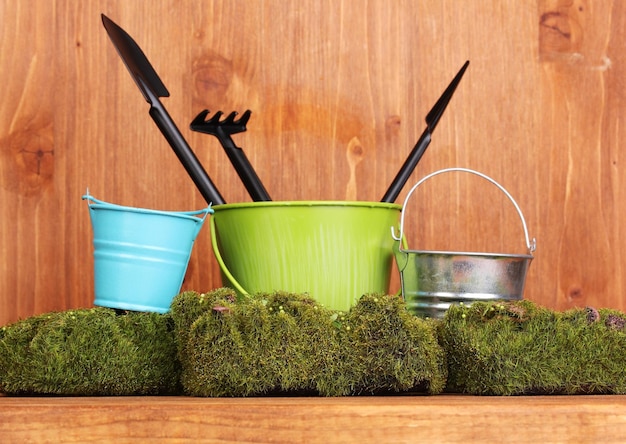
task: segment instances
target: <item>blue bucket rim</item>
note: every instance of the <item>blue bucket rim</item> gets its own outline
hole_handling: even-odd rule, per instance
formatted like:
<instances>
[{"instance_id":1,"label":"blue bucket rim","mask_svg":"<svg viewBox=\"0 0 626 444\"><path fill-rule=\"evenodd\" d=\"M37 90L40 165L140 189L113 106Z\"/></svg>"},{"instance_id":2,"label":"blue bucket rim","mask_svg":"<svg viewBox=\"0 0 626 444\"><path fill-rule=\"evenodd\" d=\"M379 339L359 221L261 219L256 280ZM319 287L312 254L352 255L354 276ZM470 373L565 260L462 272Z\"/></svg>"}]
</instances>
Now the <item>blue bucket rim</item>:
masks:
<instances>
[{"instance_id":1,"label":"blue bucket rim","mask_svg":"<svg viewBox=\"0 0 626 444\"><path fill-rule=\"evenodd\" d=\"M100 200L90 195L88 190L82 197L83 200L87 200L90 209L104 209L116 211L121 211L156 215L178 217L189 219L196 221L203 221L209 213L213 215L214 211L211 205L201 210L185 211L172 211L158 210L126 206L115 204ZM196 217L199 215L204 215L201 217Z\"/></svg>"}]
</instances>

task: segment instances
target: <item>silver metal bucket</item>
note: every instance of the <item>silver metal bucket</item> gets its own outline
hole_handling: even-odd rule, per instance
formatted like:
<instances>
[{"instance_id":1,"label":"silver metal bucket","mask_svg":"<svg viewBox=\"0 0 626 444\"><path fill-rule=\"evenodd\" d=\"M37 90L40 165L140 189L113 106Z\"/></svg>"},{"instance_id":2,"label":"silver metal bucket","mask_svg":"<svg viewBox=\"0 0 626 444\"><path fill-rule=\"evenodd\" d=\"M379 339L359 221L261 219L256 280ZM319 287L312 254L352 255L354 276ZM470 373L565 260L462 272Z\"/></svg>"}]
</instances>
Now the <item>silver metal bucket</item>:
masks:
<instances>
[{"instance_id":1,"label":"silver metal bucket","mask_svg":"<svg viewBox=\"0 0 626 444\"><path fill-rule=\"evenodd\" d=\"M518 204L502 186L485 174L465 168L448 168L431 173L420 180L409 192L404 201L400 225L400 233L397 235L393 226L391 230L394 241L394 254L401 278L402 293L409 311L420 317L442 318L451 304L460 303L470 304L474 301L507 300L522 300L526 274L532 260L536 244L535 239L530 240L526 223ZM498 187L512 202L522 222L528 254L507 254L413 250L403 249L401 243L404 237L404 220L408 201L415 190L423 183L434 176L452 171L465 172L480 176Z\"/></svg>"}]
</instances>

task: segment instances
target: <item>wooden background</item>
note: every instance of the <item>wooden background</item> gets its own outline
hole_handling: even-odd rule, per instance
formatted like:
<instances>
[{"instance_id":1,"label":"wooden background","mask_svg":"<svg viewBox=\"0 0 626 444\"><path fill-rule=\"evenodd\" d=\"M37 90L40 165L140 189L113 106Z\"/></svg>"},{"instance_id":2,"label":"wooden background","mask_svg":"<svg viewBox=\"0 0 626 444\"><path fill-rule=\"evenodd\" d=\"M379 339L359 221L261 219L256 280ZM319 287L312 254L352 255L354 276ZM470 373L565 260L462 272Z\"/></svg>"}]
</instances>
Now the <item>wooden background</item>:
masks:
<instances>
[{"instance_id":1,"label":"wooden background","mask_svg":"<svg viewBox=\"0 0 626 444\"><path fill-rule=\"evenodd\" d=\"M80 198L88 186L95 197L120 204L171 210L202 209L206 204L148 115L148 107L116 53L100 22L103 12L129 32L141 46L170 91L166 107L228 202L250 200L215 138L187 130L191 120L200 110L254 111L246 132L235 136L236 143L244 148L274 200L326 199L378 201L423 130L425 115L466 59L472 63L433 136L432 144L407 185L437 169L458 166L478 169L502 183L519 202L538 247L527 280L525 297L555 309L589 305L625 309L626 246L624 201L626 194L621 138L626 124L626 1L506 0L349 0L285 2L281 0L141 1L0 0L0 218L0 325L46 311L91 306L93 299L93 266L90 223L86 204ZM472 176L450 173L426 183L407 208L410 247L525 253L521 224L509 202L493 187ZM204 291L220 286L219 271L210 247L209 229L203 228L195 246L184 288ZM395 269L392 290L399 285Z\"/></svg>"}]
</instances>

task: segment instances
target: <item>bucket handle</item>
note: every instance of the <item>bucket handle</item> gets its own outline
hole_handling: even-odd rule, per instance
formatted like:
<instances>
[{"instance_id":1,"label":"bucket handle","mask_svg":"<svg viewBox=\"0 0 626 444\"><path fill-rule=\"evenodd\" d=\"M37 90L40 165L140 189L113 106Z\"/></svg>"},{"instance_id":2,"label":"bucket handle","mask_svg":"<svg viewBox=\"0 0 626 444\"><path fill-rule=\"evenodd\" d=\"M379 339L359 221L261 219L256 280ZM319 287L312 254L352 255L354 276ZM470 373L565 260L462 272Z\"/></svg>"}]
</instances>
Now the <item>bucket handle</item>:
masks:
<instances>
[{"instance_id":1,"label":"bucket handle","mask_svg":"<svg viewBox=\"0 0 626 444\"><path fill-rule=\"evenodd\" d=\"M85 193L82 197L82 200L86 200L90 208L93 203L107 207L116 208L129 208L124 206L103 201L96 198L90 195L88 188ZM210 205L204 209L182 212L168 212L175 214L189 216L197 216L201 215L203 216L198 218L200 222L204 222L208 214L214 213L214 211ZM147 209L143 209L143 211L157 213L169 213L167 212Z\"/></svg>"},{"instance_id":2,"label":"bucket handle","mask_svg":"<svg viewBox=\"0 0 626 444\"><path fill-rule=\"evenodd\" d=\"M221 270L229 281L238 292L243 295L247 295L249 294L241 285L232 274L226 265L219 250L218 242L216 235L216 229L215 224L213 216L209 221L211 240L213 250Z\"/></svg>"},{"instance_id":3,"label":"bucket handle","mask_svg":"<svg viewBox=\"0 0 626 444\"><path fill-rule=\"evenodd\" d=\"M465 168L446 168L434 172L420 179L411 189L404 200L400 226L400 234L396 236L395 227L391 226L391 232L392 236L396 241L400 241L403 237L404 233L404 219L406 206L411 195L419 186L427 180L435 176L440 174L454 171L461 172L465 172L473 174L483 178L490 182L500 189L508 198L514 206L521 220L524 232L526 244L529 253L535 252L536 246L536 242L535 238L530 239L527 227L527 225L522 212L518 204L506 189L492 178L484 174L474 170Z\"/></svg>"}]
</instances>

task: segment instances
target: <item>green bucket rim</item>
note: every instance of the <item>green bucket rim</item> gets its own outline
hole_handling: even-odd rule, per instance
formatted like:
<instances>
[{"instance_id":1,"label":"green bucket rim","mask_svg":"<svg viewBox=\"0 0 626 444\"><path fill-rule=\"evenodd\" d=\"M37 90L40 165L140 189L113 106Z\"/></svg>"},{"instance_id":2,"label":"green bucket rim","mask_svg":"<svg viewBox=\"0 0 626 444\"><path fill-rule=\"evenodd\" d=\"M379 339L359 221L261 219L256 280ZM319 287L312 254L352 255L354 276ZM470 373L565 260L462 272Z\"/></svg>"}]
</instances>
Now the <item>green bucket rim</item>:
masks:
<instances>
[{"instance_id":1,"label":"green bucket rim","mask_svg":"<svg viewBox=\"0 0 626 444\"><path fill-rule=\"evenodd\" d=\"M271 201L249 202L228 203L212 206L212 208L216 213L222 210L245 208L272 207L320 207L324 206L333 207L350 207L373 208L378 208L402 210L402 205L394 203L359 201L342 201L332 200L328 201L320 200L305 200L301 201Z\"/></svg>"}]
</instances>

